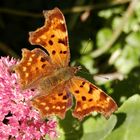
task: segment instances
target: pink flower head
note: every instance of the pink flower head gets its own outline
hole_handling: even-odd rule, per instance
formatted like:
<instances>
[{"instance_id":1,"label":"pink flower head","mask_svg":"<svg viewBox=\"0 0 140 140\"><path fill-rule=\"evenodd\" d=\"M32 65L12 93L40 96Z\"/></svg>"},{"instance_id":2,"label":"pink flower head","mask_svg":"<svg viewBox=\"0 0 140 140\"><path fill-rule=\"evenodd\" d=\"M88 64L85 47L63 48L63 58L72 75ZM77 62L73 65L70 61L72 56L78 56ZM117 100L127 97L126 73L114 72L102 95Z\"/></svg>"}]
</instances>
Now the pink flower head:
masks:
<instances>
[{"instance_id":1,"label":"pink flower head","mask_svg":"<svg viewBox=\"0 0 140 140\"><path fill-rule=\"evenodd\" d=\"M24 91L21 92L21 91L17 82L17 77L16 73L11 72L10 68L16 64L17 62L14 58L10 59L9 57L1 57L0 60L0 140L14 140L12 139L19 140L36 140L45 139L45 135L47 134L48 135L53 139L57 137L56 127L58 123L54 120L50 120L46 122L41 120L41 119L38 112L32 108L28 102L35 94L35 91L28 90Z\"/></svg>"}]
</instances>

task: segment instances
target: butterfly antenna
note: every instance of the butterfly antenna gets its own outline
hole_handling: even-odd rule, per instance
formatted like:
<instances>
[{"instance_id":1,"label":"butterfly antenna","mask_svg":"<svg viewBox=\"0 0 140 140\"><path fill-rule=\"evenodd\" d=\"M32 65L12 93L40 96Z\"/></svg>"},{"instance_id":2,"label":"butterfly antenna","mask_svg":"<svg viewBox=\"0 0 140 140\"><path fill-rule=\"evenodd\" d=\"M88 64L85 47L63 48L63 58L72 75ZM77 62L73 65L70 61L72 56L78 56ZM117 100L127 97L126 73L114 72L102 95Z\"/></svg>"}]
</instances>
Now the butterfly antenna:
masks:
<instances>
[{"instance_id":1,"label":"butterfly antenna","mask_svg":"<svg viewBox=\"0 0 140 140\"><path fill-rule=\"evenodd\" d=\"M93 77L94 81L98 82L103 84L110 81L112 79L106 75L94 75Z\"/></svg>"},{"instance_id":2,"label":"butterfly antenna","mask_svg":"<svg viewBox=\"0 0 140 140\"><path fill-rule=\"evenodd\" d=\"M95 77L92 79L96 80L94 79L99 79L110 80L110 78L106 76L100 75L96 75L92 77ZM88 72L82 70L82 68L78 71L81 73L89 75L93 75Z\"/></svg>"},{"instance_id":3,"label":"butterfly antenna","mask_svg":"<svg viewBox=\"0 0 140 140\"><path fill-rule=\"evenodd\" d=\"M100 76L98 77L105 78L103 79L109 80L111 78L107 77L98 75Z\"/></svg>"},{"instance_id":4,"label":"butterfly antenna","mask_svg":"<svg viewBox=\"0 0 140 140\"><path fill-rule=\"evenodd\" d=\"M110 78L102 75L98 75L94 76L97 77L107 80L111 79Z\"/></svg>"},{"instance_id":5,"label":"butterfly antenna","mask_svg":"<svg viewBox=\"0 0 140 140\"><path fill-rule=\"evenodd\" d=\"M88 46L91 40L90 38L89 38L86 45L84 47L81 53L82 56L84 53L85 53ZM76 64L78 61L76 59L74 66L76 66ZM80 71L82 68L81 66ZM79 67L79 66L78 65L78 67Z\"/></svg>"},{"instance_id":6,"label":"butterfly antenna","mask_svg":"<svg viewBox=\"0 0 140 140\"><path fill-rule=\"evenodd\" d=\"M82 49L81 55L83 55L85 53L88 46L91 40L91 38L89 38L86 45L85 44L83 51Z\"/></svg>"},{"instance_id":7,"label":"butterfly antenna","mask_svg":"<svg viewBox=\"0 0 140 140\"><path fill-rule=\"evenodd\" d=\"M79 72L80 72L84 74L91 75L89 72L83 71L82 67L80 65L81 69L80 67Z\"/></svg>"}]
</instances>

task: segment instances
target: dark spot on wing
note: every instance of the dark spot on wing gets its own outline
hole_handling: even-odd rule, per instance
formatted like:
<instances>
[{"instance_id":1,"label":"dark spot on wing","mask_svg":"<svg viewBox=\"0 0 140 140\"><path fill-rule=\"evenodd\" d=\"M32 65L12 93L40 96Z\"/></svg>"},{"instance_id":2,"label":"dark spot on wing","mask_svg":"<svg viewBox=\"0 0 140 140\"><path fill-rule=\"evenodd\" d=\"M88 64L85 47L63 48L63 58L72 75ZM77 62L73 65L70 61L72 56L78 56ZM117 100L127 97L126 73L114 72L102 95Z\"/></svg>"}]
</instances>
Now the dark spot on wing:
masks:
<instances>
[{"instance_id":1,"label":"dark spot on wing","mask_svg":"<svg viewBox=\"0 0 140 140\"><path fill-rule=\"evenodd\" d=\"M48 43L51 45L53 45L53 41L51 40L50 39Z\"/></svg>"},{"instance_id":2,"label":"dark spot on wing","mask_svg":"<svg viewBox=\"0 0 140 140\"><path fill-rule=\"evenodd\" d=\"M43 62L48 61L48 58L46 57L41 57L40 61Z\"/></svg>"},{"instance_id":3,"label":"dark spot on wing","mask_svg":"<svg viewBox=\"0 0 140 140\"><path fill-rule=\"evenodd\" d=\"M67 45L65 40L64 39L60 39L59 38L58 43L64 44L62 45Z\"/></svg>"},{"instance_id":4,"label":"dark spot on wing","mask_svg":"<svg viewBox=\"0 0 140 140\"><path fill-rule=\"evenodd\" d=\"M63 54L61 53L65 54L68 52L66 51L62 51L62 50L58 53Z\"/></svg>"},{"instance_id":5,"label":"dark spot on wing","mask_svg":"<svg viewBox=\"0 0 140 140\"><path fill-rule=\"evenodd\" d=\"M51 34L51 38L55 37L54 33L52 36Z\"/></svg>"},{"instance_id":6,"label":"dark spot on wing","mask_svg":"<svg viewBox=\"0 0 140 140\"><path fill-rule=\"evenodd\" d=\"M58 96L62 96L63 94L64 93L59 93Z\"/></svg>"},{"instance_id":7,"label":"dark spot on wing","mask_svg":"<svg viewBox=\"0 0 140 140\"><path fill-rule=\"evenodd\" d=\"M84 80L80 86L82 88L84 85L85 83Z\"/></svg>"},{"instance_id":8,"label":"dark spot on wing","mask_svg":"<svg viewBox=\"0 0 140 140\"><path fill-rule=\"evenodd\" d=\"M87 100L90 102L94 100L92 99Z\"/></svg>"},{"instance_id":9,"label":"dark spot on wing","mask_svg":"<svg viewBox=\"0 0 140 140\"><path fill-rule=\"evenodd\" d=\"M47 64L44 64L40 67L44 68L46 65Z\"/></svg>"},{"instance_id":10,"label":"dark spot on wing","mask_svg":"<svg viewBox=\"0 0 140 140\"><path fill-rule=\"evenodd\" d=\"M64 24L61 23L57 25L56 29L58 29L62 31L62 32L66 32L66 28Z\"/></svg>"},{"instance_id":11,"label":"dark spot on wing","mask_svg":"<svg viewBox=\"0 0 140 140\"><path fill-rule=\"evenodd\" d=\"M97 90L98 88L94 86L91 84L90 84L88 93L91 94L92 94L94 89Z\"/></svg>"},{"instance_id":12,"label":"dark spot on wing","mask_svg":"<svg viewBox=\"0 0 140 140\"><path fill-rule=\"evenodd\" d=\"M63 97L63 100L66 100L68 98L65 94Z\"/></svg>"},{"instance_id":13,"label":"dark spot on wing","mask_svg":"<svg viewBox=\"0 0 140 140\"><path fill-rule=\"evenodd\" d=\"M85 101L86 101L86 97L84 96L82 96L82 100Z\"/></svg>"},{"instance_id":14,"label":"dark spot on wing","mask_svg":"<svg viewBox=\"0 0 140 140\"><path fill-rule=\"evenodd\" d=\"M100 99L102 100L106 100L107 96L104 92L101 92L100 95Z\"/></svg>"},{"instance_id":15,"label":"dark spot on wing","mask_svg":"<svg viewBox=\"0 0 140 140\"><path fill-rule=\"evenodd\" d=\"M67 52L68 51L63 51L63 54L66 54Z\"/></svg>"},{"instance_id":16,"label":"dark spot on wing","mask_svg":"<svg viewBox=\"0 0 140 140\"><path fill-rule=\"evenodd\" d=\"M81 106L82 104L79 100L77 103L77 106Z\"/></svg>"},{"instance_id":17,"label":"dark spot on wing","mask_svg":"<svg viewBox=\"0 0 140 140\"><path fill-rule=\"evenodd\" d=\"M56 51L54 50L53 49L52 54L55 55Z\"/></svg>"},{"instance_id":18,"label":"dark spot on wing","mask_svg":"<svg viewBox=\"0 0 140 140\"><path fill-rule=\"evenodd\" d=\"M80 91L79 90L75 90L75 93L79 93Z\"/></svg>"}]
</instances>

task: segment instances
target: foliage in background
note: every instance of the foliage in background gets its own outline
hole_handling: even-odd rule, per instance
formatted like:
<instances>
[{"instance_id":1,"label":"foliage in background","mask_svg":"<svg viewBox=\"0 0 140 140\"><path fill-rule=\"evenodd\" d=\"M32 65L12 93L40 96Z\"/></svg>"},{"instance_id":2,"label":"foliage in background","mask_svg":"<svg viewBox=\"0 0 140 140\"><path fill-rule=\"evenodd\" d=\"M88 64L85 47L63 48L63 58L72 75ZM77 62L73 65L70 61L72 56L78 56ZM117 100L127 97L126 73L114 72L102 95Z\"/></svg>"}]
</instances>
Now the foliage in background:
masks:
<instances>
[{"instance_id":1,"label":"foliage in background","mask_svg":"<svg viewBox=\"0 0 140 140\"><path fill-rule=\"evenodd\" d=\"M9 1L7 0L2 0L0 8L0 55L4 56L8 55L16 57L21 57L21 48L33 49L35 47L28 44L28 32L33 30L43 25L42 10L47 9L51 9L55 7L59 7L64 12L68 28L71 53L71 64L79 65L83 65L83 70L79 73L87 79L94 82L95 84L100 86L115 99L119 107L118 111L108 120L106 120L99 115L93 114L89 117L87 117L81 122L75 119L71 115L71 110L68 112L65 120L60 120L59 131L60 135L59 139L63 140L64 139L69 140L73 139L78 140L105 140L116 139L122 140L126 139L131 140L136 140L140 138L140 121L139 119L140 113L139 109L140 105L140 42L140 0L107 0L103 1L83 0L50 0L40 0L32 1L22 0L17 4L16 0Z\"/></svg>"}]
</instances>

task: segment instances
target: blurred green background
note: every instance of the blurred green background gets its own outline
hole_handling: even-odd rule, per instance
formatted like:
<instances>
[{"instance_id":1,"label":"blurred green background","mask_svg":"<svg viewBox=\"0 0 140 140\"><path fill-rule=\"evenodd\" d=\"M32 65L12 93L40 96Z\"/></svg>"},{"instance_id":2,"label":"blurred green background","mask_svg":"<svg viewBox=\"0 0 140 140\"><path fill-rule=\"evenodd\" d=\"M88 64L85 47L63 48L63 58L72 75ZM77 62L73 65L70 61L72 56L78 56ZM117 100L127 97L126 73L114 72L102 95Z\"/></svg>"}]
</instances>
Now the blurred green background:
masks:
<instances>
[{"instance_id":1,"label":"blurred green background","mask_svg":"<svg viewBox=\"0 0 140 140\"><path fill-rule=\"evenodd\" d=\"M83 68L79 74L100 87L116 101L119 107L117 112L107 120L102 116L98 114L93 114L87 117L81 122L71 116L71 109L67 114L65 120L60 120L58 130L60 140L127 140L140 140L140 0L67 0L13 0L0 0L0 56L9 56L17 58L21 58L21 48L27 48L31 50L35 47L28 43L28 33L43 25L44 21L42 11L52 9L55 7L59 7L63 12L65 16L69 34L69 39L71 54L71 65L81 65Z\"/></svg>"}]
</instances>

